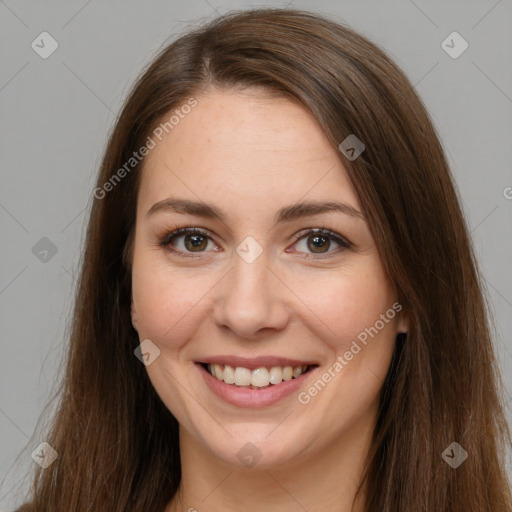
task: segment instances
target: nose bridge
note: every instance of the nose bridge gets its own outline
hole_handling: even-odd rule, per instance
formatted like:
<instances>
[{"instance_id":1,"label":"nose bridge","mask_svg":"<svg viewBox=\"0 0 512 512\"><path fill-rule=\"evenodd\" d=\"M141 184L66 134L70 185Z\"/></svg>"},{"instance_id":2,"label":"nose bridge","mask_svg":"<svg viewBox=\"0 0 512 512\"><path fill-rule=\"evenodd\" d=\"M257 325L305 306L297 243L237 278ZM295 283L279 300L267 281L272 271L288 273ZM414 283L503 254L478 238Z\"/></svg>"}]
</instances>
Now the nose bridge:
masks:
<instances>
[{"instance_id":1,"label":"nose bridge","mask_svg":"<svg viewBox=\"0 0 512 512\"><path fill-rule=\"evenodd\" d=\"M262 253L256 256L253 252L248 259L238 253L240 246L237 250L237 255L234 259L232 282L232 292L242 296L246 295L254 300L259 302L268 297L267 295L268 289L269 259L267 255Z\"/></svg>"},{"instance_id":2,"label":"nose bridge","mask_svg":"<svg viewBox=\"0 0 512 512\"><path fill-rule=\"evenodd\" d=\"M271 263L268 251L263 249L260 245L256 246L255 241L246 239L237 247L236 252L233 256L233 265L225 285L220 290L216 300L214 317L217 324L228 327L240 337L250 338L263 328L281 329L287 322L287 314L277 280L270 269Z\"/></svg>"}]
</instances>

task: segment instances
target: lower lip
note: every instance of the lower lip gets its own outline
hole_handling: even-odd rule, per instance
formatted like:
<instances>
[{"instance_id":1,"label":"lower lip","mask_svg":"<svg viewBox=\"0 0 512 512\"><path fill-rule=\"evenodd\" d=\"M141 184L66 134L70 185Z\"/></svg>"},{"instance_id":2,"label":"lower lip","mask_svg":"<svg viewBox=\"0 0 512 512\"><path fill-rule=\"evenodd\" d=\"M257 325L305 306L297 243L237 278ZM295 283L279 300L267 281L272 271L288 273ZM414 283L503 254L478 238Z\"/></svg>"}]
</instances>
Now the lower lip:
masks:
<instances>
[{"instance_id":1,"label":"lower lip","mask_svg":"<svg viewBox=\"0 0 512 512\"><path fill-rule=\"evenodd\" d=\"M279 384L270 386L260 389L243 388L228 384L212 376L201 364L196 363L207 385L213 393L226 402L239 407L257 408L272 405L276 403L295 392L299 389L309 375L314 370L310 370L297 378L288 381L284 381Z\"/></svg>"}]
</instances>

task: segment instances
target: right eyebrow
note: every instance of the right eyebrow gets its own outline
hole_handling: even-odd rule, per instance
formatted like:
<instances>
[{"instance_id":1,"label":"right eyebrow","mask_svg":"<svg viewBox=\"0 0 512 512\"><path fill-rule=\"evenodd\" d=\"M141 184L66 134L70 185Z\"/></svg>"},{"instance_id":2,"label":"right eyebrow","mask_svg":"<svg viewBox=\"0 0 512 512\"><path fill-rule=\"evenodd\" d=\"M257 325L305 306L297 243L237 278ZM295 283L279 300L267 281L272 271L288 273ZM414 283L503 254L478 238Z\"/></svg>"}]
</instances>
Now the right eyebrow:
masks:
<instances>
[{"instance_id":1,"label":"right eyebrow","mask_svg":"<svg viewBox=\"0 0 512 512\"><path fill-rule=\"evenodd\" d=\"M200 217L217 219L223 221L225 215L218 209L214 206L206 203L180 199L167 198L154 204L148 211L146 215L148 217L159 211L167 211L185 214L195 215Z\"/></svg>"}]
</instances>

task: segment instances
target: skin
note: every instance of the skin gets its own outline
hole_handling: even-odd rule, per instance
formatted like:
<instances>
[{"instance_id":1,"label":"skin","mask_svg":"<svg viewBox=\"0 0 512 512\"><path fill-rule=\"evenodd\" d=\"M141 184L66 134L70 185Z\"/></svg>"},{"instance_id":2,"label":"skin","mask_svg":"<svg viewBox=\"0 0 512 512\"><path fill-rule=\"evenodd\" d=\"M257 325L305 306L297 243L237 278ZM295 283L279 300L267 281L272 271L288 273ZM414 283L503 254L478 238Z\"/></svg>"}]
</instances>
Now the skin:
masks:
<instances>
[{"instance_id":1,"label":"skin","mask_svg":"<svg viewBox=\"0 0 512 512\"><path fill-rule=\"evenodd\" d=\"M378 406L378 395L390 363L397 332L407 332L407 321L403 313L393 317L307 405L299 402L296 392L271 406L252 409L227 404L209 390L194 362L211 356L228 354L249 357L268 355L315 361L319 366L299 389L305 391L347 351L359 334L378 320L398 300L383 268L366 220L334 211L275 224L274 216L279 209L302 201L342 201L361 212L361 206L336 149L331 145L312 116L289 100L272 98L255 89L241 92L211 90L196 97L199 104L155 146L145 161L138 198L132 278L132 321L141 341L149 338L161 353L146 369L151 381L162 400L180 423L182 478L179 492L167 506L166 511L210 511L263 510L349 511L373 433ZM224 221L170 211L159 211L147 217L150 206L169 197L208 202L225 212ZM158 243L163 235L182 227L202 228L211 236L202 252L192 252L181 234L170 245L194 257L169 252ZM293 236L322 226L350 241L350 249L323 239L323 252L314 252L306 234L299 242ZM235 250L247 236L252 236L262 248L262 254L249 265ZM255 445L262 457L253 468L245 467L236 454L248 441Z\"/></svg>"}]
</instances>

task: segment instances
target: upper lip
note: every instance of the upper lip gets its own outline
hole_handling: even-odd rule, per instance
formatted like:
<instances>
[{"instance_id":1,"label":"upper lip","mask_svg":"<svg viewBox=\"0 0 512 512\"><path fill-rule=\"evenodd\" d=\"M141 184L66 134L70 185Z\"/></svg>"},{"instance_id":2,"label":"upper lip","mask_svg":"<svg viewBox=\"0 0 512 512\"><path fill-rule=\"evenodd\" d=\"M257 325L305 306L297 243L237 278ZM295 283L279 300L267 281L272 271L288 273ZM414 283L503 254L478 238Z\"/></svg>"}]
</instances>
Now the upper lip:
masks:
<instances>
[{"instance_id":1,"label":"upper lip","mask_svg":"<svg viewBox=\"0 0 512 512\"><path fill-rule=\"evenodd\" d=\"M253 369L265 367L284 367L289 366L293 367L302 366L310 366L318 364L308 360L301 360L272 356L260 356L252 358L248 358L236 356L224 355L208 357L197 362L204 364L213 364L228 365L234 367L242 367L250 369Z\"/></svg>"}]
</instances>

